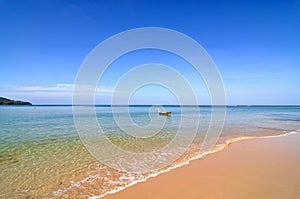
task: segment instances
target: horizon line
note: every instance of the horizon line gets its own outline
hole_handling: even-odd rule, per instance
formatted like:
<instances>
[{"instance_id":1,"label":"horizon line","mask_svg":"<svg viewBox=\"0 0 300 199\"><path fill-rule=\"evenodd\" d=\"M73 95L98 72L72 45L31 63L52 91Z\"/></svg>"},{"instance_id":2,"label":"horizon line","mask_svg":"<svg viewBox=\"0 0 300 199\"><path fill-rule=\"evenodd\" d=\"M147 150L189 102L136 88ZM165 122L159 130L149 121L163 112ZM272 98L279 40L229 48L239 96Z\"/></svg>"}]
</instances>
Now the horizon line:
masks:
<instances>
[{"instance_id":1,"label":"horizon line","mask_svg":"<svg viewBox=\"0 0 300 199\"><path fill-rule=\"evenodd\" d=\"M219 105L201 104L182 104L184 105L176 104L114 104L116 105L108 104L33 104L28 106L103 106L107 107L116 106L138 106L223 106L236 107L241 106L245 107L250 106L300 106L300 104L231 104Z\"/></svg>"}]
</instances>

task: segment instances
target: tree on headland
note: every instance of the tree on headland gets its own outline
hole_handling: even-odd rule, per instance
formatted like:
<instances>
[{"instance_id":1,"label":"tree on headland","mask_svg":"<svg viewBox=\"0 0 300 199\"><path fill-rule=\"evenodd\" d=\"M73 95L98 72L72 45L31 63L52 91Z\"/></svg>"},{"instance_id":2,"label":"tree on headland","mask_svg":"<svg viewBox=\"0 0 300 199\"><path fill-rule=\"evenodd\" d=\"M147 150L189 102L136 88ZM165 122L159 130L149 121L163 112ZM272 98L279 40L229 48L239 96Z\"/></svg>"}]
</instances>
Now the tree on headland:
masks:
<instances>
[{"instance_id":1,"label":"tree on headland","mask_svg":"<svg viewBox=\"0 0 300 199\"><path fill-rule=\"evenodd\" d=\"M17 101L9 99L2 97L0 97L0 105L32 105L30 102L20 101L19 100Z\"/></svg>"}]
</instances>

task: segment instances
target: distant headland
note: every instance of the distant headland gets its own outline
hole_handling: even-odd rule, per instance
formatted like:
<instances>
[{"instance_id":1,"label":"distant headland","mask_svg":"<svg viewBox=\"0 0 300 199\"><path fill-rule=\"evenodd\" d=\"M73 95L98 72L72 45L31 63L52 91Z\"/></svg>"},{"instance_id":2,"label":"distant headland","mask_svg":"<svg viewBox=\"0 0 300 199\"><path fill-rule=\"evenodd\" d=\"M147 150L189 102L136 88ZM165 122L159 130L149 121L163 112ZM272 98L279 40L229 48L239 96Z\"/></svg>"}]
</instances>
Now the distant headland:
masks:
<instances>
[{"instance_id":1,"label":"distant headland","mask_svg":"<svg viewBox=\"0 0 300 199\"><path fill-rule=\"evenodd\" d=\"M20 101L19 100L17 101L1 97L0 98L0 105L32 105L30 102Z\"/></svg>"}]
</instances>

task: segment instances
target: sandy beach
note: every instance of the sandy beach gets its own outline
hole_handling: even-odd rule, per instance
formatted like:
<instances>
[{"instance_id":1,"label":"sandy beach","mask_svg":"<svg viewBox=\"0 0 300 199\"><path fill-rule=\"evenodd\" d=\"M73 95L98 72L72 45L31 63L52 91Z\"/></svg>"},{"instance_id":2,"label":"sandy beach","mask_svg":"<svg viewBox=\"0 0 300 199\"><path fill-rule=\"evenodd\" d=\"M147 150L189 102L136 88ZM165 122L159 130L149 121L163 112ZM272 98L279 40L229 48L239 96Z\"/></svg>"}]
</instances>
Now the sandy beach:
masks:
<instances>
[{"instance_id":1,"label":"sandy beach","mask_svg":"<svg viewBox=\"0 0 300 199\"><path fill-rule=\"evenodd\" d=\"M194 160L189 164L147 180L114 194L107 195L104 199L118 199L141 198L145 199L190 198L263 198L279 198L286 199L299 197L300 193L300 172L299 168L300 160L300 133L274 138L258 138L241 141L234 143L222 151L209 155L204 159Z\"/></svg>"}]
</instances>

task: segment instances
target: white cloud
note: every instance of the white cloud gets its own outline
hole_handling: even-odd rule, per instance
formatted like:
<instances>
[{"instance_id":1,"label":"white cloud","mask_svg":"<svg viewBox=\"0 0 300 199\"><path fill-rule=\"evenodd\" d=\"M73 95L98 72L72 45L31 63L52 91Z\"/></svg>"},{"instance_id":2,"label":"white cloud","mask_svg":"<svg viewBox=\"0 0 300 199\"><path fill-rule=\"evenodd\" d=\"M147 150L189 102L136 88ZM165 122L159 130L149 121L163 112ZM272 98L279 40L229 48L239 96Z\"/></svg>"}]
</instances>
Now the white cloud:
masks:
<instances>
[{"instance_id":1,"label":"white cloud","mask_svg":"<svg viewBox=\"0 0 300 199\"><path fill-rule=\"evenodd\" d=\"M16 90L25 91L66 91L64 92L69 91L73 91L73 86L74 88L73 84L57 84L54 86L47 87L39 86L21 86L16 88Z\"/></svg>"},{"instance_id":2,"label":"white cloud","mask_svg":"<svg viewBox=\"0 0 300 199\"><path fill-rule=\"evenodd\" d=\"M74 84L57 84L54 86L15 86L11 89L14 91L30 92L41 93L47 93L51 94L55 93L56 94L65 93L69 93L73 92L74 86ZM99 87L98 86L96 90L97 94L106 93L112 93L114 92L114 88L107 87L103 86ZM93 87L89 86L85 86L83 87L87 90L89 90Z\"/></svg>"},{"instance_id":3,"label":"white cloud","mask_svg":"<svg viewBox=\"0 0 300 199\"><path fill-rule=\"evenodd\" d=\"M0 96L5 96L9 98L20 99L30 101L34 103L71 103L73 95L74 84L58 84L51 86L41 86L37 85L31 86L11 86L9 89L1 91ZM95 95L103 99L110 98L114 92L114 88L101 86L97 87ZM91 86L84 86L80 91L75 94L83 96L95 93L94 90Z\"/></svg>"},{"instance_id":4,"label":"white cloud","mask_svg":"<svg viewBox=\"0 0 300 199\"><path fill-rule=\"evenodd\" d=\"M4 96L8 98L21 100L33 102L31 103L36 104L70 104L72 103L74 84L57 84L52 86L42 86L38 85L28 86L11 86L8 88L0 90L0 96ZM102 86L98 86L95 94L96 98L100 100L99 105L104 103L108 104L115 88ZM85 86L81 87L85 89L80 90L77 94L83 96L87 95L91 92L94 93L94 89L90 86Z\"/></svg>"}]
</instances>

